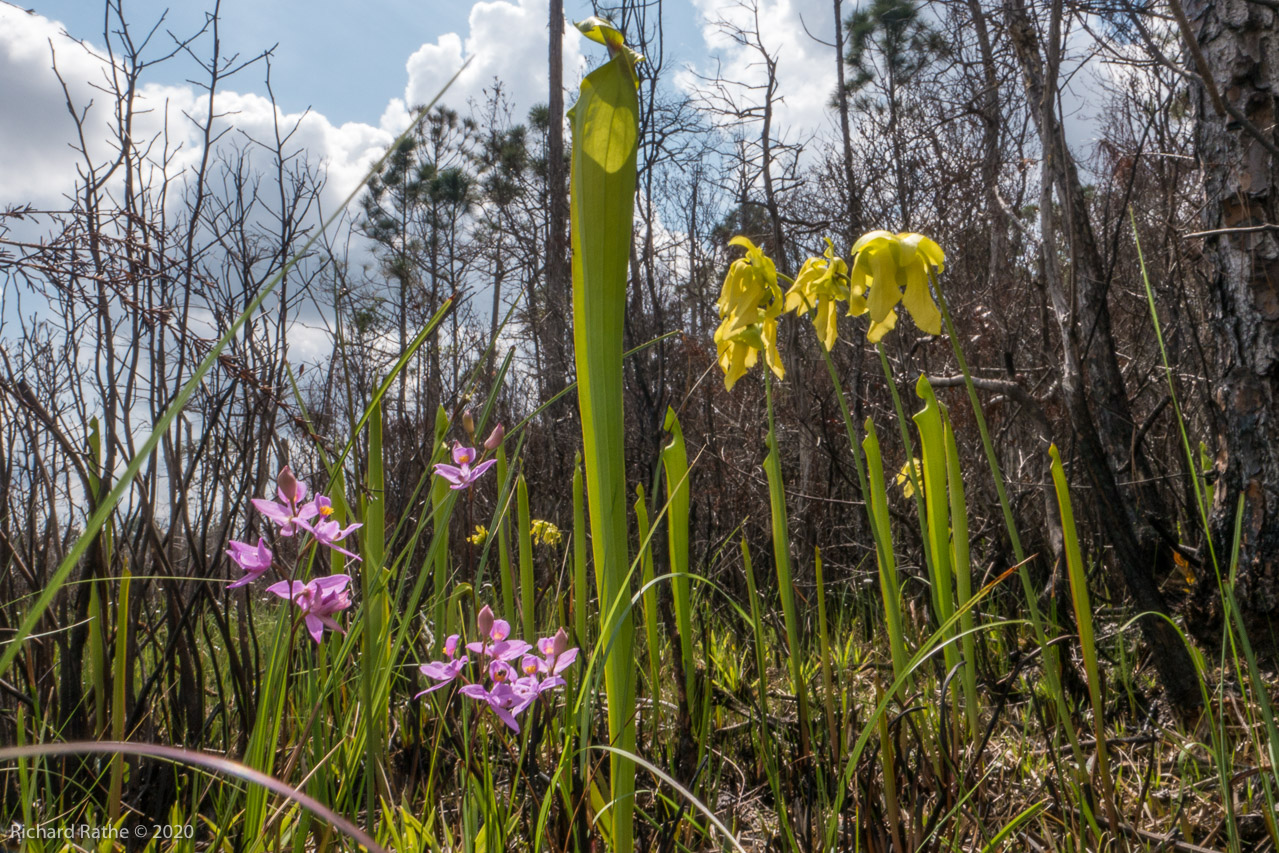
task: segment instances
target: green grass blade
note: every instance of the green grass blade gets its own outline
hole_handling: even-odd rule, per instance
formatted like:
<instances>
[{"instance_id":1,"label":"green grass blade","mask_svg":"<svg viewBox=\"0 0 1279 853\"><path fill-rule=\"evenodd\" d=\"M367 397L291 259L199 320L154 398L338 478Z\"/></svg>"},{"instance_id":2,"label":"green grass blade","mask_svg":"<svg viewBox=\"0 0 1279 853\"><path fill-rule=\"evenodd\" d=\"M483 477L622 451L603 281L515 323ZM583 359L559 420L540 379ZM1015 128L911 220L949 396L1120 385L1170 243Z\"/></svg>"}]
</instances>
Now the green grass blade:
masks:
<instances>
[{"instance_id":1,"label":"green grass blade","mask_svg":"<svg viewBox=\"0 0 1279 853\"><path fill-rule=\"evenodd\" d=\"M689 558L690 489L688 481L689 467L686 447L680 422L673 408L668 408L663 428L671 434L671 440L661 449L667 493L667 515L668 549L671 570L675 577L671 586L685 687L685 694L691 720L698 720L697 706L695 639L692 626L691 586L688 578Z\"/></svg>"},{"instance_id":2,"label":"green grass blade","mask_svg":"<svg viewBox=\"0 0 1279 853\"><path fill-rule=\"evenodd\" d=\"M1048 449L1052 460L1052 474L1060 511L1072 600L1087 679L1089 696L1093 711L1096 742L1097 770L1108 821L1113 831L1118 832L1118 816L1114 800L1114 786L1110 772L1104 725L1105 720L1092 611L1087 581L1087 574L1083 564L1068 486L1058 450L1054 444Z\"/></svg>"}]
</instances>

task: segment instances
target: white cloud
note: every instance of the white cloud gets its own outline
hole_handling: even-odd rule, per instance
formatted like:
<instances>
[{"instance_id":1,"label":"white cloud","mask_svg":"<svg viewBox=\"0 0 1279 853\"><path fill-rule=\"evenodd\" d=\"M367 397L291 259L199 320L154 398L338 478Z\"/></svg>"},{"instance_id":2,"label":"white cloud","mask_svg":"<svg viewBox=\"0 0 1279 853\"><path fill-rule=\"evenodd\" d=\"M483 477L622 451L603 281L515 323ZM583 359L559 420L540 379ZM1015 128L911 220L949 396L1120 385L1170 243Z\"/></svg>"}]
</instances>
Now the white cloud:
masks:
<instances>
[{"instance_id":1,"label":"white cloud","mask_svg":"<svg viewBox=\"0 0 1279 853\"><path fill-rule=\"evenodd\" d=\"M469 14L469 34L446 33L421 47L406 60L405 96L386 103L376 124L351 122L336 126L320 113L291 111L288 103L275 108L264 94L221 89L215 105L223 123L263 143L273 139L275 121L286 132L300 121L289 150L304 149L311 161L327 168L326 205L328 209L345 197L410 119L406 104L419 105L434 96L468 56L474 60L445 96L445 102L464 112L470 99L482 103L484 90L500 79L519 121L533 104L547 101L547 0L498 0L476 3ZM91 42L81 45L65 34L63 24L0 1L0 114L7 117L0 125L0 205L31 202L39 207L56 207L75 186L77 163L82 159L73 148L77 134L59 81L53 70L54 59L77 109L93 104L86 122L92 155L100 158L110 153L112 105L107 94L93 87L104 82L109 67ZM150 111L138 116L138 129L144 137L167 129L170 149L181 148L169 170L198 161L201 139L188 117L207 113L207 98L189 83L145 82L138 93L138 106ZM573 82L585 66L578 35L566 25L564 45L565 81ZM156 70L179 79L190 72L161 66Z\"/></svg>"},{"instance_id":2,"label":"white cloud","mask_svg":"<svg viewBox=\"0 0 1279 853\"><path fill-rule=\"evenodd\" d=\"M444 33L406 58L404 97L391 99L371 121L336 125L319 112L305 113L292 104L273 105L264 92L223 88L216 94L216 130L234 127L222 140L244 146L245 136L269 145L278 125L282 133L291 133L286 152L304 151L309 163L323 166L327 176L323 199L326 214L336 209L411 118L406 105L428 102L469 56L475 58L447 94L444 102L466 114L471 98L479 105L496 77L501 80L518 122L532 105L547 101L547 0L496 0L473 5L466 34ZM67 109L68 96L77 110L87 109L84 125L92 160L99 163L110 161L115 103L102 87L111 69L100 46L74 41L61 22L33 14L0 0L0 116L0 209L29 203L39 209L64 208L79 179L76 125ZM208 114L207 94L183 79L200 73L179 59L151 70L136 94L136 137L160 139L151 156L159 163L167 146L170 177L200 162L203 139L193 119ZM323 320L310 307L290 334L290 353L300 360L321 360L331 349ZM565 82L571 86L586 67L578 34L566 25L564 45ZM268 168L267 154L250 148L257 168ZM234 77L227 85L247 86L255 77ZM179 203L182 193L170 192L170 202ZM68 93L54 72L55 59Z\"/></svg>"},{"instance_id":3,"label":"white cloud","mask_svg":"<svg viewBox=\"0 0 1279 853\"><path fill-rule=\"evenodd\" d=\"M546 102L548 95L548 5L546 0L476 2L469 15L469 34L464 41L457 33L447 33L418 49L407 61L408 81L405 92L405 102L415 106L431 101L467 57L475 58L444 96L443 101L458 109L472 99L478 104L483 103L485 89L491 86L495 78L501 80L504 92L514 106L518 122L533 104ZM565 24L562 53L565 84L571 84L585 68L586 62L580 48L582 39L572 26Z\"/></svg>"},{"instance_id":4,"label":"white cloud","mask_svg":"<svg viewBox=\"0 0 1279 853\"><path fill-rule=\"evenodd\" d=\"M828 35L831 28L831 6L824 0L761 0L753 6L748 2L728 4L720 0L693 0L699 15L702 36L709 58L676 76L678 85L690 92L706 86L697 76L710 77L717 72L724 81L737 85L741 106L758 102L758 93L747 92L745 88L764 84L767 74L759 51L743 45L731 34L734 28L741 33L759 33L763 47L776 59L780 102L775 105L775 126L786 142L805 142L815 133L832 127L832 113L827 104L836 87L835 51L807 34Z\"/></svg>"}]
</instances>

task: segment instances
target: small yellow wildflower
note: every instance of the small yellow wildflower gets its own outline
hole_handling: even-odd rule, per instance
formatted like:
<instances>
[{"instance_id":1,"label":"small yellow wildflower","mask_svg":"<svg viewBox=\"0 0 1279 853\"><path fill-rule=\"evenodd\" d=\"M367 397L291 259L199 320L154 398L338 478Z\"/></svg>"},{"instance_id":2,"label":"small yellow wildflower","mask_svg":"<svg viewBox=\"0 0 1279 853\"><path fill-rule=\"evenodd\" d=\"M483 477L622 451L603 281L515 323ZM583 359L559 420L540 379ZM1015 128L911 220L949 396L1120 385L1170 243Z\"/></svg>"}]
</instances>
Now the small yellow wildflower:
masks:
<instances>
[{"instance_id":1,"label":"small yellow wildflower","mask_svg":"<svg viewBox=\"0 0 1279 853\"><path fill-rule=\"evenodd\" d=\"M922 464L918 458L913 458L903 465L896 477L896 484L902 491L903 496L909 499L915 495L915 483L918 482L922 488L923 480ZM914 470L914 481L911 477L912 465Z\"/></svg>"},{"instance_id":2,"label":"small yellow wildflower","mask_svg":"<svg viewBox=\"0 0 1279 853\"><path fill-rule=\"evenodd\" d=\"M722 321L714 335L720 367L725 373L725 387L730 390L739 378L756 363L760 352L764 352L766 365L782 380L785 373L776 344L778 315L782 314L784 299L777 282L777 275L774 263L746 237L736 236L729 243L746 249L746 256L733 262L726 276L717 306Z\"/></svg>"},{"instance_id":3,"label":"small yellow wildflower","mask_svg":"<svg viewBox=\"0 0 1279 853\"><path fill-rule=\"evenodd\" d=\"M484 544L488 537L488 529L483 525L476 525L474 533L466 539L468 543L478 546Z\"/></svg>"},{"instance_id":4,"label":"small yellow wildflower","mask_svg":"<svg viewBox=\"0 0 1279 853\"><path fill-rule=\"evenodd\" d=\"M533 541L539 544L552 546L560 544L563 538L562 531L551 522L538 519L531 522L531 536Z\"/></svg>"},{"instance_id":5,"label":"small yellow wildflower","mask_svg":"<svg viewBox=\"0 0 1279 853\"><path fill-rule=\"evenodd\" d=\"M856 256L850 278L849 314L853 316L869 313L872 322L868 332L868 340L877 344L897 323L895 307L900 301L921 331L935 335L941 333L941 315L929 292L928 279L932 270L939 274L944 270L944 253L934 241L920 234L907 232L895 234L880 229L863 235L851 249Z\"/></svg>"},{"instance_id":6,"label":"small yellow wildflower","mask_svg":"<svg viewBox=\"0 0 1279 853\"><path fill-rule=\"evenodd\" d=\"M811 257L806 261L785 297L784 310L798 314L816 311L813 321L819 340L829 353L838 337L836 303L849 299L848 279L848 266L842 258L835 257L833 242L826 237L827 248L822 258Z\"/></svg>"}]
</instances>

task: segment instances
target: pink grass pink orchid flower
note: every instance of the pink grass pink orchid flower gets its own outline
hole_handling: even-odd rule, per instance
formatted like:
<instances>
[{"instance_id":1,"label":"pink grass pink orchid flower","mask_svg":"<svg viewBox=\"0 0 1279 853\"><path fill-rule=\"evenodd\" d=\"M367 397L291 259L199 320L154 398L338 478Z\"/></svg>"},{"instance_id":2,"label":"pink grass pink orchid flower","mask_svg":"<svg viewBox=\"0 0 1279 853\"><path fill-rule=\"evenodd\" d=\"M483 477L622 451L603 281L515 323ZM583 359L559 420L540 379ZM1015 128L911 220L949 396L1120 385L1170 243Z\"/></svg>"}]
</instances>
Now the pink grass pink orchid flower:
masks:
<instances>
[{"instance_id":1,"label":"pink grass pink orchid flower","mask_svg":"<svg viewBox=\"0 0 1279 853\"><path fill-rule=\"evenodd\" d=\"M540 671L551 676L558 676L577 659L579 648L568 648L568 636L564 629L560 628L554 636L540 639L537 644L538 650L544 655L544 668Z\"/></svg>"},{"instance_id":2,"label":"pink grass pink orchid flower","mask_svg":"<svg viewBox=\"0 0 1279 853\"><path fill-rule=\"evenodd\" d=\"M511 683L498 682L489 690L478 684L468 684L459 689L462 694L487 704L502 721L506 725L515 733L519 733L520 729L516 716L528 707L536 697L530 697L526 692L518 690Z\"/></svg>"},{"instance_id":3,"label":"pink grass pink orchid flower","mask_svg":"<svg viewBox=\"0 0 1279 853\"><path fill-rule=\"evenodd\" d=\"M257 580L270 570L273 556L263 537L260 537L256 546L233 540L229 541L229 547L226 553L246 574L229 585L227 589L233 589L245 586Z\"/></svg>"},{"instance_id":4,"label":"pink grass pink orchid flower","mask_svg":"<svg viewBox=\"0 0 1279 853\"><path fill-rule=\"evenodd\" d=\"M292 536L299 526L306 528L305 522L319 513L314 501L301 504L307 492L306 484L296 479L286 464L277 477L277 501L260 498L253 498L251 504L277 525L281 536Z\"/></svg>"},{"instance_id":5,"label":"pink grass pink orchid flower","mask_svg":"<svg viewBox=\"0 0 1279 853\"><path fill-rule=\"evenodd\" d=\"M469 488L491 467L497 462L493 458L472 467L479 454L474 447L464 447L455 441L452 453L453 465L438 462L434 467L435 473L443 478L449 483L452 490L461 490Z\"/></svg>"},{"instance_id":6,"label":"pink grass pink orchid flower","mask_svg":"<svg viewBox=\"0 0 1279 853\"><path fill-rule=\"evenodd\" d=\"M502 661L511 661L525 654L533 646L522 640L508 640L512 628L506 620L496 619L490 608L486 605L477 616L477 623L482 641L467 643L467 649L478 654Z\"/></svg>"},{"instance_id":7,"label":"pink grass pink orchid flower","mask_svg":"<svg viewBox=\"0 0 1279 853\"><path fill-rule=\"evenodd\" d=\"M307 517L317 517L317 521L311 522L298 520L298 525L312 534L319 543L339 553L356 560L361 559L358 555L335 544L349 536L351 532L362 527L362 523L352 523L343 529L337 520L331 517L335 511L328 496L319 495L310 503L316 511Z\"/></svg>"},{"instance_id":8,"label":"pink grass pink orchid flower","mask_svg":"<svg viewBox=\"0 0 1279 853\"><path fill-rule=\"evenodd\" d=\"M308 631L315 642L320 643L325 628L344 634L344 629L331 617L336 613L352 607L349 588L351 577L342 573L314 579L306 583L299 581L280 581L266 588L268 592L290 601L298 606L303 615Z\"/></svg>"},{"instance_id":9,"label":"pink grass pink orchid flower","mask_svg":"<svg viewBox=\"0 0 1279 853\"><path fill-rule=\"evenodd\" d=\"M422 674L439 682L416 694L416 698L444 687L456 679L461 673L463 668L469 661L469 657L464 654L460 657L456 656L460 639L460 635L454 634L446 639L443 649L445 660L434 661L421 665L419 669Z\"/></svg>"}]
</instances>

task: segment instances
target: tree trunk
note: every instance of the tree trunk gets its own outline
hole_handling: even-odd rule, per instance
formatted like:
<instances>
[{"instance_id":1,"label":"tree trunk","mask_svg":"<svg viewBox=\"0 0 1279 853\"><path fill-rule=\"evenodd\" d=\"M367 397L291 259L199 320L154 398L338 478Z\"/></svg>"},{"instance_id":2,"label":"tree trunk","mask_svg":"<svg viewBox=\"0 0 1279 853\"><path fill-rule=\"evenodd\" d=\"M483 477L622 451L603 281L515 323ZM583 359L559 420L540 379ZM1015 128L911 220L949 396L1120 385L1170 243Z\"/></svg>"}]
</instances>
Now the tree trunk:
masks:
<instances>
[{"instance_id":1,"label":"tree trunk","mask_svg":"<svg viewBox=\"0 0 1279 853\"><path fill-rule=\"evenodd\" d=\"M843 176L846 184L845 235L850 246L862 232L860 194L857 187L853 165L848 95L844 71L844 23L842 13L842 0L833 0L835 23L835 43L837 79L836 104L840 120Z\"/></svg>"},{"instance_id":2,"label":"tree trunk","mask_svg":"<svg viewBox=\"0 0 1279 853\"><path fill-rule=\"evenodd\" d=\"M1119 489L1117 473L1130 457L1137 473L1146 469L1130 439L1134 426L1110 324L1103 267L1089 219L1084 192L1056 112L1056 92L1060 42L1060 5L1053 10L1051 31L1045 40L1047 63L1042 60L1041 43L1022 0L1004 0L1008 32L1020 66L1043 151L1040 213L1043 242L1042 273L1062 339L1063 360L1061 388L1080 456L1110 524L1105 527L1123 580L1138 613L1169 613L1155 579L1170 570L1171 555L1150 520L1162 518L1160 498L1153 488L1135 487L1135 502ZM1192 708L1202 700L1193 661L1171 625L1158 615L1143 616L1139 624L1171 703L1181 708ZM1060 227L1069 244L1075 299L1069 297L1066 278L1053 245L1057 229L1052 191L1055 187L1063 216Z\"/></svg>"},{"instance_id":3,"label":"tree trunk","mask_svg":"<svg viewBox=\"0 0 1279 853\"><path fill-rule=\"evenodd\" d=\"M570 288L568 258L568 213L567 182L565 174L563 125L564 121L562 50L564 20L563 0L549 0L549 81L548 104L549 119L547 144L548 224L547 262L546 267L548 302L547 318L552 325L551 354L555 362L550 373L551 393L559 392L568 381L570 363L568 318L570 310Z\"/></svg>"},{"instance_id":4,"label":"tree trunk","mask_svg":"<svg viewBox=\"0 0 1279 853\"><path fill-rule=\"evenodd\" d=\"M1266 645L1279 609L1279 225L1279 161L1276 157L1276 98L1279 94L1279 54L1275 54L1277 14L1273 9L1243 0L1193 1L1180 20L1194 38L1188 45L1202 79L1195 89L1198 112L1196 143L1205 181L1204 230L1205 240L1218 366L1214 398L1218 410L1217 483L1211 524L1223 575L1228 561L1239 497L1244 497L1236 596L1251 628L1250 638ZM1203 584L1208 593L1216 593L1213 584Z\"/></svg>"}]
</instances>

